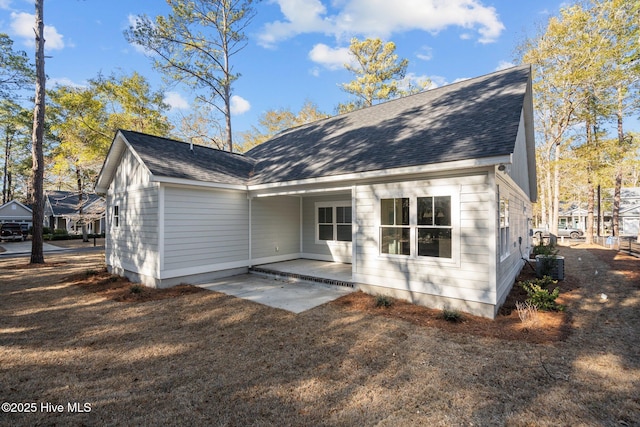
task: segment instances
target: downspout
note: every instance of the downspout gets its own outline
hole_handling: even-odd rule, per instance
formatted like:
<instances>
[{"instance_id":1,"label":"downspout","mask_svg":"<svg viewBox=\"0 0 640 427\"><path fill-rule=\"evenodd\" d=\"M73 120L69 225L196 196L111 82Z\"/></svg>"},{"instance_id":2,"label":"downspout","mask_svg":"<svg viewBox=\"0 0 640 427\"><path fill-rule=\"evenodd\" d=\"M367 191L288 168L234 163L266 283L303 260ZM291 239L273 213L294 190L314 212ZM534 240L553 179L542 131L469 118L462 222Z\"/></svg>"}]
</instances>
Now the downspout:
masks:
<instances>
[{"instance_id":1,"label":"downspout","mask_svg":"<svg viewBox=\"0 0 640 427\"><path fill-rule=\"evenodd\" d=\"M248 206L249 212L249 216L248 237L248 267L251 268L252 266L252 197L248 194L247 196L249 204Z\"/></svg>"}]
</instances>

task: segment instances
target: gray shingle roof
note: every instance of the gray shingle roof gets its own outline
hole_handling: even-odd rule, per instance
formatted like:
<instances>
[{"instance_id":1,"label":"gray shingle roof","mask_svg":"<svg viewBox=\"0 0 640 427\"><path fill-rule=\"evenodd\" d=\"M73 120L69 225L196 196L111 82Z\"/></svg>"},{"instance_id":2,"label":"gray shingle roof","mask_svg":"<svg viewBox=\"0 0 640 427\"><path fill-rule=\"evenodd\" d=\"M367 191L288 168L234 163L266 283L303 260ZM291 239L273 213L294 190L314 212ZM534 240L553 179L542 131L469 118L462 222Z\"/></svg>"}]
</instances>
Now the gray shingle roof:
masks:
<instances>
[{"instance_id":1,"label":"gray shingle roof","mask_svg":"<svg viewBox=\"0 0 640 427\"><path fill-rule=\"evenodd\" d=\"M233 184L245 184L254 168L254 161L242 155L197 145L191 151L190 144L174 140L131 131L121 130L122 134L135 150L152 174L158 176L187 179L199 181Z\"/></svg>"},{"instance_id":2,"label":"gray shingle roof","mask_svg":"<svg viewBox=\"0 0 640 427\"><path fill-rule=\"evenodd\" d=\"M78 200L78 192L62 191L46 191L45 196L48 200L52 210L47 212L46 215L61 216L71 215L77 213L79 209ZM87 207L102 198L96 194L83 194L83 207Z\"/></svg>"},{"instance_id":3,"label":"gray shingle roof","mask_svg":"<svg viewBox=\"0 0 640 427\"><path fill-rule=\"evenodd\" d=\"M257 159L256 174L252 182L274 182L436 163L512 154L513 152L530 71L527 65L464 81L316 122L287 131L247 152L246 156Z\"/></svg>"},{"instance_id":4,"label":"gray shingle roof","mask_svg":"<svg viewBox=\"0 0 640 427\"><path fill-rule=\"evenodd\" d=\"M506 155L513 153L530 72L530 66L520 66L442 87L312 123L285 131L242 155L195 145L192 152L187 143L130 131L121 131L125 137L154 175L228 184L253 184L279 182L336 175Z\"/></svg>"}]
</instances>

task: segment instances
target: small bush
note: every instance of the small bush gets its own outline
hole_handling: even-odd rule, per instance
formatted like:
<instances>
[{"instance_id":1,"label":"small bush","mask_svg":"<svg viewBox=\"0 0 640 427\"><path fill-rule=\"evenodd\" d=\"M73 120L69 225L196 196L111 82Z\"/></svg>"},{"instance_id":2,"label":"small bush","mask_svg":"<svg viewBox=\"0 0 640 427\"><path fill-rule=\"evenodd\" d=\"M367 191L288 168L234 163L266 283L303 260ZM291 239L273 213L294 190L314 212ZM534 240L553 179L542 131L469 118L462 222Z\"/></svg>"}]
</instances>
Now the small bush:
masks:
<instances>
[{"instance_id":1,"label":"small bush","mask_svg":"<svg viewBox=\"0 0 640 427\"><path fill-rule=\"evenodd\" d=\"M548 256L557 255L558 251L552 243L548 244L550 245L545 245L542 241L538 245L534 246L533 250L533 254L536 255L543 255Z\"/></svg>"},{"instance_id":2,"label":"small bush","mask_svg":"<svg viewBox=\"0 0 640 427\"><path fill-rule=\"evenodd\" d=\"M547 275L542 278L528 281L520 282L520 286L525 290L528 296L526 302L531 304L540 310L547 311L563 311L565 307L555 302L559 295L559 289L557 286L553 291L549 291L551 285L558 283Z\"/></svg>"},{"instance_id":3,"label":"small bush","mask_svg":"<svg viewBox=\"0 0 640 427\"><path fill-rule=\"evenodd\" d=\"M516 302L516 308L520 319L522 323L526 326L532 326L537 323L537 319L538 311L537 307L530 302L526 301L527 302Z\"/></svg>"},{"instance_id":4,"label":"small bush","mask_svg":"<svg viewBox=\"0 0 640 427\"><path fill-rule=\"evenodd\" d=\"M375 299L375 306L378 307L382 307L386 308L390 307L393 303L393 299L390 297L383 295L377 295Z\"/></svg>"},{"instance_id":5,"label":"small bush","mask_svg":"<svg viewBox=\"0 0 640 427\"><path fill-rule=\"evenodd\" d=\"M92 269L88 269L86 272L86 276L88 277L97 275L99 272L96 270Z\"/></svg>"},{"instance_id":6,"label":"small bush","mask_svg":"<svg viewBox=\"0 0 640 427\"><path fill-rule=\"evenodd\" d=\"M132 285L130 288L130 292L133 294L141 294L143 291L143 287L140 285L139 285L135 284L137 285Z\"/></svg>"},{"instance_id":7,"label":"small bush","mask_svg":"<svg viewBox=\"0 0 640 427\"><path fill-rule=\"evenodd\" d=\"M456 310L444 309L442 313L442 318L445 320L449 322L456 323L460 322L464 319L463 318L462 314L458 311Z\"/></svg>"}]
</instances>

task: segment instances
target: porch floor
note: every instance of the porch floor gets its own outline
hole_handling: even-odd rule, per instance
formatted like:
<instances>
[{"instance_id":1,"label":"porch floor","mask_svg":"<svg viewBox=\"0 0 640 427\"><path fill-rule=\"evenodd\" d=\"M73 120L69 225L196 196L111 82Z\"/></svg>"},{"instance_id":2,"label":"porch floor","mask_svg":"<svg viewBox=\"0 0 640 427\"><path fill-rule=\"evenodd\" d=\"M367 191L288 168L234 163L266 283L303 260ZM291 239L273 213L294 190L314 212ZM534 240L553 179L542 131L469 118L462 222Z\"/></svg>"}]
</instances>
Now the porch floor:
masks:
<instances>
[{"instance_id":1,"label":"porch floor","mask_svg":"<svg viewBox=\"0 0 640 427\"><path fill-rule=\"evenodd\" d=\"M352 276L352 264L304 259L297 259L295 260L264 264L253 266L249 271L255 273L319 283L342 286L353 287Z\"/></svg>"}]
</instances>

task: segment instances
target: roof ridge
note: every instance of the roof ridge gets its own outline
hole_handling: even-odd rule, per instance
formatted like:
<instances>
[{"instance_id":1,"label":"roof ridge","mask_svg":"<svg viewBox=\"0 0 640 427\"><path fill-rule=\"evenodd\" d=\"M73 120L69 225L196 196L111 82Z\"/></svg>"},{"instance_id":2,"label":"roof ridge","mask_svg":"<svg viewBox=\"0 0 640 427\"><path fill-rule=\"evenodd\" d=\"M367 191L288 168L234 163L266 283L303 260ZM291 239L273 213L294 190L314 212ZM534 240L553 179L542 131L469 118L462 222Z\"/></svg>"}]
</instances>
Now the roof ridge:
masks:
<instances>
[{"instance_id":1,"label":"roof ridge","mask_svg":"<svg viewBox=\"0 0 640 427\"><path fill-rule=\"evenodd\" d=\"M184 141L171 137L149 134L133 130L129 130L121 128L117 130L124 133L134 133L146 137L150 137L160 139L171 142L176 143L188 145L192 145L195 147L211 150L223 153L237 155L251 159L250 157L244 155L244 153L236 152L230 152L226 150L218 148Z\"/></svg>"}]
</instances>

